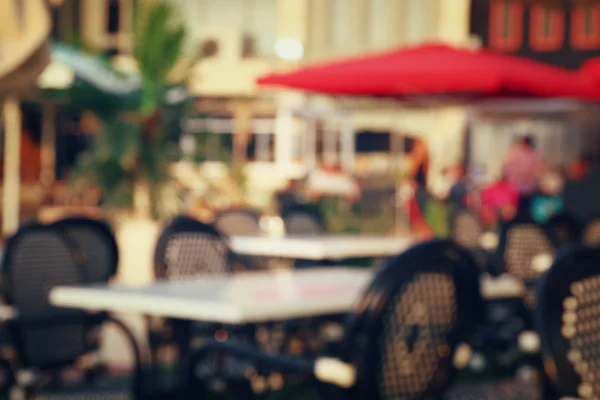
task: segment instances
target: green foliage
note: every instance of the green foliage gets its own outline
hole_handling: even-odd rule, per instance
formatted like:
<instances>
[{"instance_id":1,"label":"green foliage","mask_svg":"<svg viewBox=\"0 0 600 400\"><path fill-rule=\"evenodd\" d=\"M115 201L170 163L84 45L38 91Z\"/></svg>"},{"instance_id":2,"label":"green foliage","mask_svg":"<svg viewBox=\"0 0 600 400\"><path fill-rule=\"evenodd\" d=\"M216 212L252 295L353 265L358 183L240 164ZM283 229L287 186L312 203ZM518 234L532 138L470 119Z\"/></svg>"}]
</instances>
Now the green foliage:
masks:
<instances>
[{"instance_id":1,"label":"green foliage","mask_svg":"<svg viewBox=\"0 0 600 400\"><path fill-rule=\"evenodd\" d=\"M174 7L165 2L156 2L146 8L139 9L135 19L133 41L133 55L137 62L143 83L142 99L137 110L119 109L107 112L100 106L92 111L102 120L102 130L96 134L92 150L80 159L74 177L79 185L99 185L102 189L105 207L132 207L133 192L137 182L144 182L150 184L153 207L159 208L162 190L170 181L169 166L176 152L173 148L174 143L167 140L172 130L177 129L179 120L186 111L188 101L172 105L166 104L165 95L173 86L167 83L167 75L181 56L185 31L177 17ZM154 209L154 216L160 214L160 210Z\"/></svg>"},{"instance_id":2,"label":"green foliage","mask_svg":"<svg viewBox=\"0 0 600 400\"><path fill-rule=\"evenodd\" d=\"M185 30L177 16L175 8L166 2L158 2L147 8L138 10L139 17L134 25L133 56L137 61L143 80L143 90L141 111L147 115L151 114L155 111L164 92L166 77L180 58L183 52L183 46L185 38Z\"/></svg>"},{"instance_id":3,"label":"green foliage","mask_svg":"<svg viewBox=\"0 0 600 400\"><path fill-rule=\"evenodd\" d=\"M424 217L428 224L432 229L436 236L441 237L446 237L449 235L448 218L448 211L447 207L443 202L435 200L430 200L427 204L424 211Z\"/></svg>"}]
</instances>

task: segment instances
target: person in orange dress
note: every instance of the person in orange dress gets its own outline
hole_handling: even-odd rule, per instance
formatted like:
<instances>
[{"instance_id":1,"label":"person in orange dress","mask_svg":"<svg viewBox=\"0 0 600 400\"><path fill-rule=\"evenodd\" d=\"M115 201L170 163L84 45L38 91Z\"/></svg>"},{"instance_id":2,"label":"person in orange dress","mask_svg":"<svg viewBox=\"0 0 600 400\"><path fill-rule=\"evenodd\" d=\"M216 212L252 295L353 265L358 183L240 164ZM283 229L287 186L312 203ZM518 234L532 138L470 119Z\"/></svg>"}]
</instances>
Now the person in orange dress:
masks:
<instances>
[{"instance_id":1,"label":"person in orange dress","mask_svg":"<svg viewBox=\"0 0 600 400\"><path fill-rule=\"evenodd\" d=\"M36 183L39 181L41 170L41 156L40 147L33 137L32 133L29 129L25 128L22 133L21 140L21 165L20 169L21 173L21 181L24 183Z\"/></svg>"}]
</instances>

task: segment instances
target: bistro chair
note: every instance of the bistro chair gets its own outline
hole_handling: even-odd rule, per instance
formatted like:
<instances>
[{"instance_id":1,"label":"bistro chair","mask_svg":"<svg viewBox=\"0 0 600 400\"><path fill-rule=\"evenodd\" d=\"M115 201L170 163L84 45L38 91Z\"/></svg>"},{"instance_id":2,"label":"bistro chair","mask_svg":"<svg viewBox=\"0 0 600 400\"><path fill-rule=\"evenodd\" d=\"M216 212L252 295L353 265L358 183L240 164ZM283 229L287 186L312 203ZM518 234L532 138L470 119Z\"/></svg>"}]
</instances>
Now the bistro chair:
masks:
<instances>
[{"instance_id":1,"label":"bistro chair","mask_svg":"<svg viewBox=\"0 0 600 400\"><path fill-rule=\"evenodd\" d=\"M231 209L221 212L216 218L215 225L218 231L228 237L237 236L259 236L262 232L260 225L260 214L253 210L249 209L238 208L236 209ZM267 265L267 261L259 257L255 257L243 255L235 255L243 264L262 268Z\"/></svg>"},{"instance_id":2,"label":"bistro chair","mask_svg":"<svg viewBox=\"0 0 600 400\"><path fill-rule=\"evenodd\" d=\"M180 216L171 221L164 229L159 237L155 250L154 267L156 277L160 279L174 280L190 278L198 278L209 275L226 275L233 274L235 266L240 266L246 269L255 269L256 267L245 264L231 252L224 236L213 226L185 216ZM158 350L175 342L180 358L181 364L186 366L191 344L191 339L212 337L220 332L225 333L224 328L221 324L201 323L182 320L150 320L149 339L155 366L158 362L157 355ZM244 328L243 337L253 336L253 332L247 332Z\"/></svg>"},{"instance_id":3,"label":"bistro chair","mask_svg":"<svg viewBox=\"0 0 600 400\"><path fill-rule=\"evenodd\" d=\"M585 244L589 246L595 247L600 245L600 217L594 217L588 221L585 227L582 235L582 239Z\"/></svg>"},{"instance_id":4,"label":"bistro chair","mask_svg":"<svg viewBox=\"0 0 600 400\"><path fill-rule=\"evenodd\" d=\"M192 367L214 352L228 354L251 361L256 367L255 374L249 379L271 381L277 373L302 373L319 384L327 399L409 399L436 398L444 392L453 374L453 359L459 343L468 337L482 318L483 310L479 292L478 271L472 259L463 249L448 241L437 240L419 245L388 261L380 268L369 287L359 300L346 325L345 337L337 352L328 357L308 358L284 357L263 353L257 349L227 342L212 342L201 348L193 357ZM195 382L190 395L195 396L206 391L215 377L198 377L196 367L190 371L190 381Z\"/></svg>"},{"instance_id":5,"label":"bistro chair","mask_svg":"<svg viewBox=\"0 0 600 400\"><path fill-rule=\"evenodd\" d=\"M324 219L319 210L318 206L313 204L296 204L290 207L281 215L284 222L285 231L287 235L301 236L308 235L308 236L324 234L327 230Z\"/></svg>"},{"instance_id":6,"label":"bistro chair","mask_svg":"<svg viewBox=\"0 0 600 400\"><path fill-rule=\"evenodd\" d=\"M564 396L579 397L585 399L600 399L600 336L597 331L600 321L600 249L580 246L573 246L559 254L549 271L539 283L537 304L535 309L534 320L536 328L540 335L545 372L548 378L544 400L557 400Z\"/></svg>"},{"instance_id":7,"label":"bistro chair","mask_svg":"<svg viewBox=\"0 0 600 400\"><path fill-rule=\"evenodd\" d=\"M66 236L78 249L77 256L83 258L80 260L86 264L85 273L85 281L91 283L98 283L107 282L116 274L119 259L118 246L112 230L109 224L104 221L92 219L84 217L71 217L54 222L52 225L63 232Z\"/></svg>"},{"instance_id":8,"label":"bistro chair","mask_svg":"<svg viewBox=\"0 0 600 400\"><path fill-rule=\"evenodd\" d=\"M109 399L141 398L142 394L141 380L142 370L139 350L133 334L119 321L104 313L91 314L83 311L52 307L48 300L49 294L53 287L60 285L78 285L86 283L86 260L78 255L78 249L63 230L54 226L31 224L21 228L7 243L4 265L7 303L16 309L16 317L7 322L9 334L17 355L13 364L16 387L24 390L28 398ZM54 377L63 368L74 366L80 360L97 348L97 327L106 322L112 322L119 328L129 342L133 353L134 373L128 388L120 388L106 383L93 366L87 367L86 380L79 385L64 384L56 379L50 387L40 387L40 377L44 375ZM24 372L37 373L25 379Z\"/></svg>"},{"instance_id":9,"label":"bistro chair","mask_svg":"<svg viewBox=\"0 0 600 400\"><path fill-rule=\"evenodd\" d=\"M547 269L550 266L555 249L548 233L544 228L527 219L517 219L501 225L499 240L499 245L494 257L491 261L492 265L490 270L497 274L506 273L511 275L521 280L526 284L533 284Z\"/></svg>"},{"instance_id":10,"label":"bistro chair","mask_svg":"<svg viewBox=\"0 0 600 400\"><path fill-rule=\"evenodd\" d=\"M517 351L521 356L513 360L514 365L505 367L520 369L524 368L540 370L541 366L538 352L540 348L524 346L519 338L534 335L531 312L535 303L536 290L535 286L539 278L545 273L552 263L555 250L549 234L544 227L534 223L529 216L520 216L509 222L503 223L500 227L498 250L490 257L487 270L496 275L507 274L512 276L523 282L526 289L522 299L517 301L510 299L499 299L489 303L490 315L505 314L502 318L498 317L496 321L489 320L489 326L498 328L490 331L486 342L493 344L496 360L502 359L501 353L505 354Z\"/></svg>"},{"instance_id":11,"label":"bistro chair","mask_svg":"<svg viewBox=\"0 0 600 400\"><path fill-rule=\"evenodd\" d=\"M562 212L553 216L546 222L545 227L548 234L553 245L557 249L567 245L576 243L580 240L582 228L581 225L577 219L569 214Z\"/></svg>"},{"instance_id":12,"label":"bistro chair","mask_svg":"<svg viewBox=\"0 0 600 400\"><path fill-rule=\"evenodd\" d=\"M324 219L319 210L318 206L314 204L298 204L288 207L286 211L281 215L283 221L286 235L291 236L317 236L325 234L327 230ZM294 261L295 268L308 268L325 264L321 261L298 259Z\"/></svg>"},{"instance_id":13,"label":"bistro chair","mask_svg":"<svg viewBox=\"0 0 600 400\"><path fill-rule=\"evenodd\" d=\"M180 216L171 221L164 229L159 237L155 251L154 266L156 277L163 279L177 279L202 276L203 275L222 275L232 273L234 261L233 255L228 247L225 237L212 226L188 217Z\"/></svg>"},{"instance_id":14,"label":"bistro chair","mask_svg":"<svg viewBox=\"0 0 600 400\"><path fill-rule=\"evenodd\" d=\"M486 248L484 241L486 233L483 224L477 215L470 210L463 208L456 208L450 215L449 228L450 236L455 242L471 252L478 264L485 267L488 255L487 253L490 249Z\"/></svg>"},{"instance_id":15,"label":"bistro chair","mask_svg":"<svg viewBox=\"0 0 600 400\"><path fill-rule=\"evenodd\" d=\"M472 212L466 209L458 209L451 215L450 222L450 233L453 240L458 244L467 249L474 249L479 248L480 238L484 231L482 224L478 217Z\"/></svg>"}]
</instances>

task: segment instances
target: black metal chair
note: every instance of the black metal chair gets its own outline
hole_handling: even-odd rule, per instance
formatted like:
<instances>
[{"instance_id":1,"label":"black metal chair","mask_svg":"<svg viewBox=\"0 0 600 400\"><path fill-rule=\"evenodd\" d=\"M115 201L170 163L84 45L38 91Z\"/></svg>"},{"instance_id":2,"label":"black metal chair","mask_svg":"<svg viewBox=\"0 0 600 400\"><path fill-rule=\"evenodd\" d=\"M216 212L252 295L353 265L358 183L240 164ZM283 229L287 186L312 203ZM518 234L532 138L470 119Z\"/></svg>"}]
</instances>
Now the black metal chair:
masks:
<instances>
[{"instance_id":1,"label":"black metal chair","mask_svg":"<svg viewBox=\"0 0 600 400\"><path fill-rule=\"evenodd\" d=\"M214 227L188 217L180 216L171 221L163 230L158 240L155 251L154 266L156 277L163 279L177 279L202 276L203 275L219 275L233 273L234 257L227 245L226 240Z\"/></svg>"},{"instance_id":2,"label":"black metal chair","mask_svg":"<svg viewBox=\"0 0 600 400\"><path fill-rule=\"evenodd\" d=\"M228 210L222 212L216 217L215 226L219 232L229 237L234 236L257 236L261 234L262 230L260 226L260 216L258 212L248 209L237 208ZM235 255L245 265L259 268L263 268L267 265L267 261L262 258L243 255Z\"/></svg>"},{"instance_id":3,"label":"black metal chair","mask_svg":"<svg viewBox=\"0 0 600 400\"><path fill-rule=\"evenodd\" d=\"M326 225L317 205L311 204L296 204L290 207L282 214L286 234L297 236L306 236L324 234L327 230Z\"/></svg>"},{"instance_id":4,"label":"black metal chair","mask_svg":"<svg viewBox=\"0 0 600 400\"><path fill-rule=\"evenodd\" d=\"M102 323L113 322L127 338L133 351L134 373L129 388L115 388L103 383L93 368L88 369L86 384L75 387L67 387L55 381L58 387L53 390L38 387L39 381L31 380L24 382L17 380L16 385L37 398L54 398L87 399L102 398L111 399L140 398L142 394L142 368L139 349L133 335L120 321L111 319L106 313L90 314L82 311L52 307L48 298L51 288L60 285L77 285L86 283L86 262L77 255L78 248L65 231L55 226L45 226L31 224L20 229L7 243L4 265L7 302L16 309L16 317L8 321L8 329L18 357L13 364L15 371L28 370L52 375L64 367L72 366L82 357L93 351L97 345L96 328Z\"/></svg>"},{"instance_id":5,"label":"black metal chair","mask_svg":"<svg viewBox=\"0 0 600 400\"><path fill-rule=\"evenodd\" d=\"M560 252L551 268L539 283L538 290L538 298L534 318L535 325L540 335L545 370L549 383L546 387L545 400L557 400L562 396L570 396L588 399L598 399L600 394L600 337L598 328L600 324L600 249L580 246L573 246Z\"/></svg>"},{"instance_id":6,"label":"black metal chair","mask_svg":"<svg viewBox=\"0 0 600 400\"><path fill-rule=\"evenodd\" d=\"M582 228L580 222L574 217L569 214L563 212L555 215L550 218L545 225L545 229L548 234L553 245L557 249L570 244L577 243L580 239L582 232Z\"/></svg>"},{"instance_id":7,"label":"black metal chair","mask_svg":"<svg viewBox=\"0 0 600 400\"><path fill-rule=\"evenodd\" d=\"M71 217L54 222L52 225L63 231L67 235L68 239L78 247L77 257L83 257L81 261L86 264L85 272L85 280L90 283L97 283L106 282L116 274L118 265L119 257L118 246L112 230L109 224L104 221L96 220L84 217Z\"/></svg>"},{"instance_id":8,"label":"black metal chair","mask_svg":"<svg viewBox=\"0 0 600 400\"><path fill-rule=\"evenodd\" d=\"M478 216L473 212L464 208L457 208L450 214L449 227L450 236L455 242L471 252L477 262L480 266L485 267L489 254L488 250L482 248L481 243L482 237L485 233L484 227Z\"/></svg>"},{"instance_id":9,"label":"black metal chair","mask_svg":"<svg viewBox=\"0 0 600 400\"><path fill-rule=\"evenodd\" d=\"M281 216L283 221L286 235L293 236L313 236L325 234L327 230L325 222L317 205L311 204L300 204L298 203L287 208ZM294 261L295 268L308 268L316 266L322 266L325 262L312 260L298 259Z\"/></svg>"},{"instance_id":10,"label":"black metal chair","mask_svg":"<svg viewBox=\"0 0 600 400\"><path fill-rule=\"evenodd\" d=\"M490 270L496 273L507 273L521 280L526 283L533 283L545 272L545 268L536 264L536 260L541 256L548 256L552 257L555 253L555 249L548 233L544 228L527 219L519 219L503 224L501 227L499 237L499 246L491 261L491 266Z\"/></svg>"},{"instance_id":11,"label":"black metal chair","mask_svg":"<svg viewBox=\"0 0 600 400\"><path fill-rule=\"evenodd\" d=\"M586 224L582 234L582 240L586 245L594 247L600 246L600 217L594 217L589 220Z\"/></svg>"},{"instance_id":12,"label":"black metal chair","mask_svg":"<svg viewBox=\"0 0 600 400\"><path fill-rule=\"evenodd\" d=\"M483 317L483 309L479 293L478 270L470 256L461 248L449 241L437 240L419 245L388 261L380 268L370 286L359 300L346 326L344 342L339 346L339 352L330 358L309 359L268 355L254 348L228 343L214 342L206 345L194 355L192 367L204 359L209 353L220 352L250 360L256 365L257 373L268 374L272 372L301 372L321 383L333 384L321 386L326 392L325 398L388 399L438 398L450 383L453 371L453 357L459 342L466 339ZM190 380L196 383L191 392L194 397L205 391L210 381L197 378L195 368L190 369Z\"/></svg>"},{"instance_id":13,"label":"black metal chair","mask_svg":"<svg viewBox=\"0 0 600 400\"><path fill-rule=\"evenodd\" d=\"M508 274L522 281L526 288L523 298L518 303L511 299L498 300L489 306L499 310L503 308L512 310L507 316L491 325L500 328L490 332L488 342L493 343L497 354L506 349L510 352L517 350L521 355L513 360L513 365L510 369L528 368L541 369L541 359L535 350L522 348L518 338L522 335L530 333L533 329L533 325L531 312L536 300L536 294L535 285L539 279L551 265L555 250L549 235L545 228L536 224L528 217L519 217L512 221L502 224L500 228L499 243L497 251L490 257L488 270L495 274ZM499 334L506 330L506 335Z\"/></svg>"},{"instance_id":14,"label":"black metal chair","mask_svg":"<svg viewBox=\"0 0 600 400\"><path fill-rule=\"evenodd\" d=\"M211 225L183 216L176 218L165 227L158 240L155 251L154 267L156 277L160 279L175 279L198 278L209 275L228 275L233 273L236 266L246 269L254 269L254 266L250 267L232 253L223 235ZM152 364L157 365L157 351L161 347L175 343L183 366L187 365L187 361L192 343L190 339L197 338L201 339L212 338L217 333L226 328L221 324L201 323L182 320L169 319L159 321L151 320L149 338L154 360ZM237 331L235 336L253 337L253 332L249 332L244 328L241 333ZM234 333L231 329L227 329L230 334Z\"/></svg>"}]
</instances>

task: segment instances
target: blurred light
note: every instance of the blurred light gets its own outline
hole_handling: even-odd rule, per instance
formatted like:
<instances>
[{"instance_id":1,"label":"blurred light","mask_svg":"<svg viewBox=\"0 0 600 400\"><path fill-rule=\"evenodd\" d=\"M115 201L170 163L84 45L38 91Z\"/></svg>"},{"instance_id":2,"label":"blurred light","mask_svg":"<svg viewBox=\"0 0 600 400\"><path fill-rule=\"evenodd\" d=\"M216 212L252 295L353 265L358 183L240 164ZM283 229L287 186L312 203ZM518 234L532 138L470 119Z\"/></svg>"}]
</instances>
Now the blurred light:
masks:
<instances>
[{"instance_id":1,"label":"blurred light","mask_svg":"<svg viewBox=\"0 0 600 400\"><path fill-rule=\"evenodd\" d=\"M183 154L188 155L192 155L196 150L196 144L197 146L196 140L194 136L189 134L181 137L180 142L180 148Z\"/></svg>"},{"instance_id":2,"label":"blurred light","mask_svg":"<svg viewBox=\"0 0 600 400\"><path fill-rule=\"evenodd\" d=\"M189 97L185 87L180 86L180 87L171 88L166 92L165 97L167 104L171 105L180 104L184 102Z\"/></svg>"},{"instance_id":3,"label":"blurred light","mask_svg":"<svg viewBox=\"0 0 600 400\"><path fill-rule=\"evenodd\" d=\"M37 83L38 87L42 89L53 89L60 90L69 88L74 83L75 77L75 72L67 66L58 62L51 62L44 70L38 78Z\"/></svg>"},{"instance_id":4,"label":"blurred light","mask_svg":"<svg viewBox=\"0 0 600 400\"><path fill-rule=\"evenodd\" d=\"M304 54L304 49L302 43L296 39L292 38L281 38L276 41L275 46L275 51L278 57L284 60L291 61L297 61L303 58Z\"/></svg>"}]
</instances>

